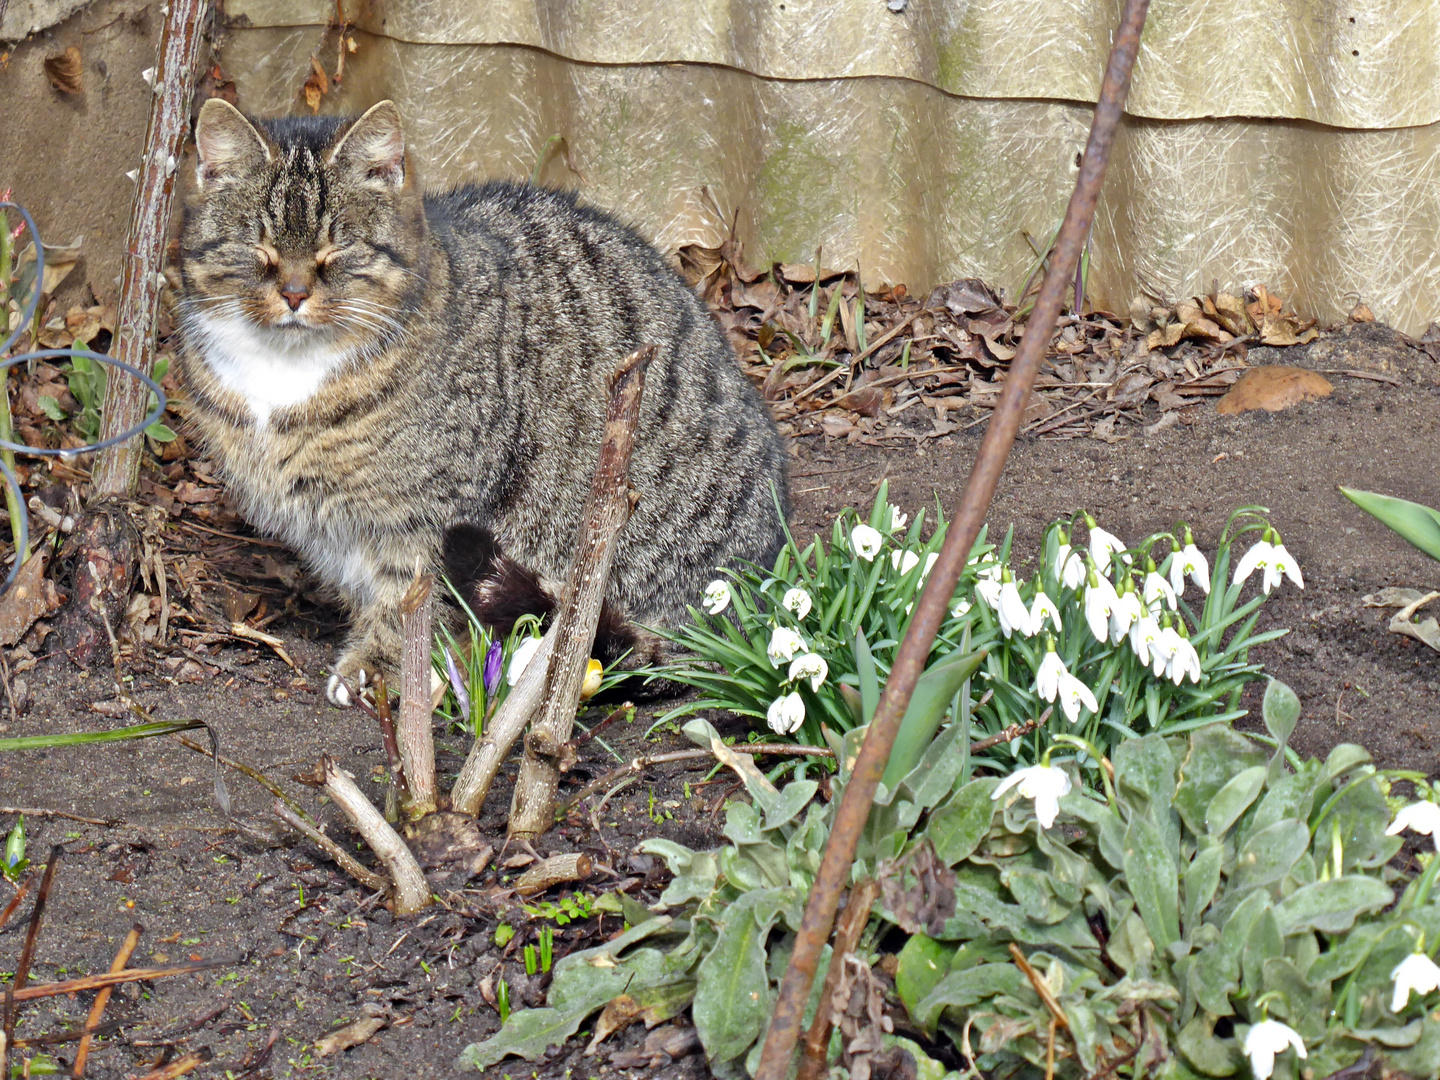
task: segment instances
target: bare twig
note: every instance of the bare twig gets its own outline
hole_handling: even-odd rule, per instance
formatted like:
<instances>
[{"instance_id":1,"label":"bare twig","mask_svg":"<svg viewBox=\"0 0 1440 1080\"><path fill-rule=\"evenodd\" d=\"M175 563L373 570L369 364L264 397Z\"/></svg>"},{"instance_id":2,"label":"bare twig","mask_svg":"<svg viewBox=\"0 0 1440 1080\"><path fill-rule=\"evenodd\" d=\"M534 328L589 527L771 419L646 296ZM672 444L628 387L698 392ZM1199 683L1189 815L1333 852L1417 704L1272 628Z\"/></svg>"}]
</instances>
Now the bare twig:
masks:
<instances>
[{"instance_id":1,"label":"bare twig","mask_svg":"<svg viewBox=\"0 0 1440 1080\"><path fill-rule=\"evenodd\" d=\"M1044 711L1039 718L1015 723L999 732L972 743L970 747L970 754L978 753L995 746L1010 742L1046 724L1053 710L1052 705Z\"/></svg>"},{"instance_id":2,"label":"bare twig","mask_svg":"<svg viewBox=\"0 0 1440 1080\"><path fill-rule=\"evenodd\" d=\"M379 892L387 892L391 884L387 879L363 866L346 850L316 827L302 818L277 798L272 807L272 811L280 820L305 836L318 846L349 875L371 890Z\"/></svg>"},{"instance_id":3,"label":"bare twig","mask_svg":"<svg viewBox=\"0 0 1440 1080\"><path fill-rule=\"evenodd\" d=\"M508 827L509 835L536 836L552 825L559 778L558 756L570 737L619 535L639 498L628 486L629 465L639 421L646 369L657 349L649 344L621 360L610 374L605 426L591 487L582 514L568 579L553 616L557 633L547 671L545 698L525 748L513 795Z\"/></svg>"},{"instance_id":4,"label":"bare twig","mask_svg":"<svg viewBox=\"0 0 1440 1080\"><path fill-rule=\"evenodd\" d=\"M342 769L328 755L322 757L312 779L322 784L325 791L347 817L366 843L386 867L394 887L394 910L397 915L413 915L431 903L431 895L426 880L413 854L400 837L357 786L351 776Z\"/></svg>"},{"instance_id":5,"label":"bare twig","mask_svg":"<svg viewBox=\"0 0 1440 1080\"><path fill-rule=\"evenodd\" d=\"M806 1037L802 1060L797 1075L797 1080L818 1080L825 1073L833 1018L832 1001L842 977L845 956L853 952L868 921L871 908L880 890L877 881L868 878L851 889L847 905L837 921L830 962L822 988L817 1009Z\"/></svg>"},{"instance_id":6,"label":"bare twig","mask_svg":"<svg viewBox=\"0 0 1440 1080\"><path fill-rule=\"evenodd\" d=\"M401 809L410 820L415 820L436 810L435 752L431 720L432 712L432 577L418 574L400 604L403 646L401 696L397 733L398 747L406 783L401 796Z\"/></svg>"},{"instance_id":7,"label":"bare twig","mask_svg":"<svg viewBox=\"0 0 1440 1080\"><path fill-rule=\"evenodd\" d=\"M88 817L54 809L31 807L8 806L0 806L0 814L22 814L28 817L57 817L82 823L106 827L112 827L122 823L122 819L101 819Z\"/></svg>"},{"instance_id":8,"label":"bare twig","mask_svg":"<svg viewBox=\"0 0 1440 1080\"><path fill-rule=\"evenodd\" d=\"M189 1073L212 1059L214 1053L207 1046L189 1052L163 1066L157 1068L139 1078L139 1080L173 1080Z\"/></svg>"},{"instance_id":9,"label":"bare twig","mask_svg":"<svg viewBox=\"0 0 1440 1080\"><path fill-rule=\"evenodd\" d=\"M84 1033L78 1045L72 1071L72 1077L78 1079L84 1074L93 1033L99 1027L105 1009L114 988L105 987L98 992L86 1020ZM115 973L125 969L138 943L143 927L137 923L132 926L112 961L110 972Z\"/></svg>"},{"instance_id":10,"label":"bare twig","mask_svg":"<svg viewBox=\"0 0 1440 1080\"><path fill-rule=\"evenodd\" d=\"M232 958L189 962L154 968L127 969L123 971L75 978L54 982L28 986L14 992L14 1001L18 1003L58 996L85 992L132 982L149 981L166 977L189 974L235 964Z\"/></svg>"},{"instance_id":11,"label":"bare twig","mask_svg":"<svg viewBox=\"0 0 1440 1080\"><path fill-rule=\"evenodd\" d=\"M41 881L25 939L13 977L4 994L3 1036L0 1040L0 1077L9 1077L8 1048L13 1042L16 1017L15 1004L23 1000L23 995L49 896L54 876L63 848L58 845L52 847Z\"/></svg>"},{"instance_id":12,"label":"bare twig","mask_svg":"<svg viewBox=\"0 0 1440 1080\"><path fill-rule=\"evenodd\" d=\"M788 1073L820 956L830 933L841 894L848 881L855 853L902 719L989 506L1016 435L1069 283L1090 232L1108 158L1117 132L1149 0L1127 0L1113 43L1076 185L1055 245L1055 253L978 453L945 542L918 601L844 793L806 905L761 1054L755 1080L782 1080Z\"/></svg>"},{"instance_id":13,"label":"bare twig","mask_svg":"<svg viewBox=\"0 0 1440 1080\"><path fill-rule=\"evenodd\" d=\"M714 756L710 749L696 748L637 757L591 781L568 798L555 812L556 821L585 798L597 791L605 789L623 778L635 775L650 766L672 762L710 758ZM834 757L833 752L825 748L801 745L779 744L753 744L731 746L732 751L755 755Z\"/></svg>"},{"instance_id":14,"label":"bare twig","mask_svg":"<svg viewBox=\"0 0 1440 1080\"><path fill-rule=\"evenodd\" d=\"M593 870L593 863L588 855L581 853L555 855L540 861L526 870L516 881L515 889L522 897L535 895L555 885L588 878Z\"/></svg>"},{"instance_id":15,"label":"bare twig","mask_svg":"<svg viewBox=\"0 0 1440 1080\"><path fill-rule=\"evenodd\" d=\"M189 128L191 100L210 3L205 0L170 0L159 47L159 56L152 83L154 91L144 149L132 205L114 343L114 357L149 375L153 366L155 327L164 278L161 273L172 215L175 183ZM94 499L132 496L137 488L143 438L138 436L101 452L92 470L91 492ZM148 410L149 391L140 381L129 378L111 378L106 391L100 433L102 439L113 437L139 424Z\"/></svg>"}]
</instances>

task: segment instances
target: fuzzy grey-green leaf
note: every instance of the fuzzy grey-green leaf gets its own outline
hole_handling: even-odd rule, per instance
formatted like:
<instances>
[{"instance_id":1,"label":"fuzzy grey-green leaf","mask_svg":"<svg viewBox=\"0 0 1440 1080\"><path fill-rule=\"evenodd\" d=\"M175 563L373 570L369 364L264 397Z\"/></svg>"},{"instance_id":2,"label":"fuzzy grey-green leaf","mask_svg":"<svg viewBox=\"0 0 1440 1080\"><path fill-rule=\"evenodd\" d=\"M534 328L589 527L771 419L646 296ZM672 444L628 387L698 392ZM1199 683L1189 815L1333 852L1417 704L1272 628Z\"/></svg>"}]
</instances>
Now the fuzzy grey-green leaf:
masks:
<instances>
[{"instance_id":1,"label":"fuzzy grey-green leaf","mask_svg":"<svg viewBox=\"0 0 1440 1080\"><path fill-rule=\"evenodd\" d=\"M1266 776L1266 767L1257 765L1246 769L1234 776L1214 795L1205 811L1205 827L1212 836L1218 837L1224 834L1256 799L1264 785Z\"/></svg>"},{"instance_id":2,"label":"fuzzy grey-green leaf","mask_svg":"<svg viewBox=\"0 0 1440 1080\"><path fill-rule=\"evenodd\" d=\"M1178 912L1178 885L1176 863L1166 848L1159 832L1148 816L1137 816L1129 823L1124 842L1124 862L1125 878L1147 930L1157 947L1163 950L1179 937Z\"/></svg>"},{"instance_id":3,"label":"fuzzy grey-green leaf","mask_svg":"<svg viewBox=\"0 0 1440 1080\"><path fill-rule=\"evenodd\" d=\"M1298 697L1288 685L1272 678L1266 689L1262 702L1262 718L1267 730L1282 746L1287 743L1298 721L1301 707Z\"/></svg>"},{"instance_id":4,"label":"fuzzy grey-green leaf","mask_svg":"<svg viewBox=\"0 0 1440 1080\"><path fill-rule=\"evenodd\" d=\"M987 777L971 781L954 794L951 799L932 813L927 828L927 833L940 860L948 866L954 866L971 855L989 830L993 819L994 805L991 795L997 783L996 779Z\"/></svg>"},{"instance_id":5,"label":"fuzzy grey-green leaf","mask_svg":"<svg viewBox=\"0 0 1440 1080\"><path fill-rule=\"evenodd\" d=\"M1349 930L1358 916L1382 909L1394 899L1393 891L1378 879L1357 875L1348 875L1302 887L1275 905L1275 916L1282 932L1287 935L1302 930L1316 930L1334 934Z\"/></svg>"},{"instance_id":6,"label":"fuzzy grey-green leaf","mask_svg":"<svg viewBox=\"0 0 1440 1080\"><path fill-rule=\"evenodd\" d=\"M713 948L701 962L697 972L699 981L692 1010L694 1021L708 1058L712 1062L728 1061L744 1053L762 1032L771 1008L770 992L765 969L765 939L771 926L757 922L752 899L750 903L737 903L727 909Z\"/></svg>"}]
</instances>

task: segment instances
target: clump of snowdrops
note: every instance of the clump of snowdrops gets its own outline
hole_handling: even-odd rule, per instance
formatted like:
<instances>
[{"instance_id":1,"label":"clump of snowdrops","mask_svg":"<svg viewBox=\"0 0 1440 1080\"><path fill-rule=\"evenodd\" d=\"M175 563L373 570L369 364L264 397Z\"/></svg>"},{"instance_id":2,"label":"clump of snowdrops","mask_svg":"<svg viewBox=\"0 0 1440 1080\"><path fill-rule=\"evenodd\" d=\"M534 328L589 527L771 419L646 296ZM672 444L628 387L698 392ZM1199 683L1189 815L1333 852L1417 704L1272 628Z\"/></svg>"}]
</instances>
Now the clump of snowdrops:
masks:
<instances>
[{"instance_id":1,"label":"clump of snowdrops","mask_svg":"<svg viewBox=\"0 0 1440 1080\"><path fill-rule=\"evenodd\" d=\"M949 710L955 720L964 712L977 740L1050 712L1047 722L991 751L996 765L1035 763L1059 733L1075 735L1107 752L1120 740L1149 732L1172 734L1245 715L1237 705L1244 686L1262 675L1249 649L1285 634L1285 629L1256 630L1261 606L1284 581L1303 588L1301 571L1261 506L1235 510L1208 556L1185 522L1128 544L1104 528L1085 510L1049 525L1033 573L1022 571L1008 534L997 548L982 535L972 550L929 658L931 668L960 653L986 652L979 671L960 690L970 707ZM942 513L927 538L923 510L911 518L889 502L883 483L868 516L844 510L829 533L801 548L792 537L771 567L729 572L708 584L689 625L672 636L691 656L663 673L703 691L700 697L667 715L670 720L708 708L728 709L809 744L824 745L822 727L840 734L868 720L874 703L867 682L882 686L947 529ZM1232 568L1232 553L1243 543L1243 553Z\"/></svg>"}]
</instances>

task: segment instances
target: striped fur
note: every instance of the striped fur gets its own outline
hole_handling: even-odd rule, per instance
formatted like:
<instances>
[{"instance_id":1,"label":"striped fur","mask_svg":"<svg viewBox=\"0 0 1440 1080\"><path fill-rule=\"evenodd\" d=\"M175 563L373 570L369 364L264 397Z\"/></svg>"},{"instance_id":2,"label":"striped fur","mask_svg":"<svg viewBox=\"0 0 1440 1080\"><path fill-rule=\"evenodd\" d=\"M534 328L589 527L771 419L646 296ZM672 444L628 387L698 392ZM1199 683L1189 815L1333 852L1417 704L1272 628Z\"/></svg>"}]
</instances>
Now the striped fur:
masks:
<instances>
[{"instance_id":1,"label":"striped fur","mask_svg":"<svg viewBox=\"0 0 1440 1080\"><path fill-rule=\"evenodd\" d=\"M191 418L252 523L291 544L350 607L353 630L334 672L350 681L391 664L398 654L398 601L418 567L438 570L445 532L472 526L487 530L507 556L542 580L563 580L598 451L604 412L604 377L618 359L645 342L661 346L649 371L630 479L641 500L620 540L607 601L639 623L674 626L720 566L771 560L784 540L771 489L786 506L784 448L773 423L713 318L652 246L610 217L562 193L512 183L490 183L422 196L404 153L398 112L386 101L351 123L314 117L251 123L223 102L210 101L198 121L199 167L182 239L182 373L192 404Z\"/></svg>"}]
</instances>

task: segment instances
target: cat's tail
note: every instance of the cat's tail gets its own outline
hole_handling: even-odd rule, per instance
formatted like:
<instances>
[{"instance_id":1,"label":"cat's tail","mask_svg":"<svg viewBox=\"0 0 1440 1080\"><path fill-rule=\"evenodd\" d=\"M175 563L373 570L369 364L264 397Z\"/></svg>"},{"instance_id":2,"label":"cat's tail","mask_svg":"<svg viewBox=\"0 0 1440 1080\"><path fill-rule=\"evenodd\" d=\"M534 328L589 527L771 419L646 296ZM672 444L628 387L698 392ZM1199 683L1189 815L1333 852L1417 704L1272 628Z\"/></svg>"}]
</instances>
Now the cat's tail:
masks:
<instances>
[{"instance_id":1,"label":"cat's tail","mask_svg":"<svg viewBox=\"0 0 1440 1080\"><path fill-rule=\"evenodd\" d=\"M452 583L469 604L478 621L494 633L508 635L521 616L534 615L547 625L555 607L560 584L543 580L539 575L504 554L488 527L468 524L450 527L444 536L443 557L445 570ZM607 667L619 660L621 669L631 670L665 662L672 657L663 639L633 623L607 599L602 604L591 655Z\"/></svg>"}]
</instances>

